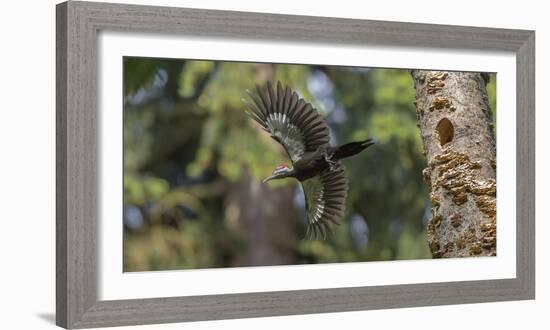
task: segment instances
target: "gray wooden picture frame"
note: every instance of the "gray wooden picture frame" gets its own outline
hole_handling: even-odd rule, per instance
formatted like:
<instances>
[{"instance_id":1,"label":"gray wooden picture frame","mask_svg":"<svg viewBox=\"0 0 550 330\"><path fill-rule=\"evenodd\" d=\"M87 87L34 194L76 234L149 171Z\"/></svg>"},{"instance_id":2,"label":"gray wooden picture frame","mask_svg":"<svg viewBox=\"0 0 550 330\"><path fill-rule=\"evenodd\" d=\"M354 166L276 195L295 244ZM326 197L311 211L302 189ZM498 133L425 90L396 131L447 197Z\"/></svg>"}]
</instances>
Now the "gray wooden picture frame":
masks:
<instances>
[{"instance_id":1,"label":"gray wooden picture frame","mask_svg":"<svg viewBox=\"0 0 550 330\"><path fill-rule=\"evenodd\" d=\"M145 6L84 2L67 2L57 5L57 70L56 167L57 171L56 232L56 323L64 328L79 328L284 315L483 302L534 299L535 292L535 31L360 20ZM491 50L515 52L517 59L517 251L516 278L457 282L305 290L107 301L98 301L98 193L98 106L97 33L104 30L190 35L194 36L275 40L298 43L325 42L337 44L410 46L464 50Z\"/></svg>"}]
</instances>

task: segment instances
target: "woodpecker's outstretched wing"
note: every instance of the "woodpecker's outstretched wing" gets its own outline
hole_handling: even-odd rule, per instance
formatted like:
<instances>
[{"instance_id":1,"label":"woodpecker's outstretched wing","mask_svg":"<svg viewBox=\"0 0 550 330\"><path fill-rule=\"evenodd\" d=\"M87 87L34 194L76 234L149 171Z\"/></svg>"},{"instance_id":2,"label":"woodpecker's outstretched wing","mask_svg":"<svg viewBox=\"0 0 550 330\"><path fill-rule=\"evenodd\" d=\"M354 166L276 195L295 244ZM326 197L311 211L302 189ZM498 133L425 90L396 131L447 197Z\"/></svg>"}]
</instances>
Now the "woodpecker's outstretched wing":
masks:
<instances>
[{"instance_id":1,"label":"woodpecker's outstretched wing","mask_svg":"<svg viewBox=\"0 0 550 330\"><path fill-rule=\"evenodd\" d=\"M306 180L302 182L303 191L305 196L308 225L306 233L306 238L326 237L327 232L331 229L330 225L339 223L345 213L346 200L348 188L348 180L344 169L342 165L338 164L334 170L326 169L318 175Z\"/></svg>"},{"instance_id":2,"label":"woodpecker's outstretched wing","mask_svg":"<svg viewBox=\"0 0 550 330\"><path fill-rule=\"evenodd\" d=\"M252 102L245 101L250 111L246 111L252 118L261 125L263 129L270 133L272 138L283 145L293 162L299 160L305 152L314 151L320 146L329 143L329 130L324 120L317 111L311 104L306 102L288 87L284 89L279 81L276 92L269 81L266 90L257 85L257 95L253 93L249 92Z\"/></svg>"}]
</instances>

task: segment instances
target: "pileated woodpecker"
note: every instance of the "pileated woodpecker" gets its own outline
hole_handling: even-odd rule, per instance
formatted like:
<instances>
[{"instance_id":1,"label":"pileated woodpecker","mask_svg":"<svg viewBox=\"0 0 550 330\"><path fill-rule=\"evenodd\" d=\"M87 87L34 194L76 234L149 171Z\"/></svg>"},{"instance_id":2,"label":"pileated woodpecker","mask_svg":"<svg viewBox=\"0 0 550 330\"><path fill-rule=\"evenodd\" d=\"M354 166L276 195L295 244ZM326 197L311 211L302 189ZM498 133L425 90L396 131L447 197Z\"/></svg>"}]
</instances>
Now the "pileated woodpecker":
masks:
<instances>
[{"instance_id":1,"label":"pileated woodpecker","mask_svg":"<svg viewBox=\"0 0 550 330\"><path fill-rule=\"evenodd\" d=\"M306 102L287 86L284 90L279 80L276 92L269 81L266 88L256 85L257 94L247 91L252 101L244 100L249 109L248 114L254 120L278 142L283 146L292 161L293 167L284 164L276 167L271 176L267 177L263 182L285 178L295 178L301 183L305 197L308 222L306 237L311 238L321 237L326 238L326 234L331 228L330 224L338 224L344 215L348 186L348 182L345 170L339 160L359 153L374 143L371 139L349 143L335 147L329 145L329 130L324 120L312 105Z\"/></svg>"}]
</instances>

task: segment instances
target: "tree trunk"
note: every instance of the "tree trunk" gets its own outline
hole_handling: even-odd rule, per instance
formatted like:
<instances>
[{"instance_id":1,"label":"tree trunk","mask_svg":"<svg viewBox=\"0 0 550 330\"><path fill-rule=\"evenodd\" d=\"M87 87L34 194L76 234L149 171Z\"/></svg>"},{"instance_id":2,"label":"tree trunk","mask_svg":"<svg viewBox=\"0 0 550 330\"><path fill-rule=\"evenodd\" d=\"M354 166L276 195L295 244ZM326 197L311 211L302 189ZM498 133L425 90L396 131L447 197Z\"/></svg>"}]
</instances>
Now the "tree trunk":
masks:
<instances>
[{"instance_id":1,"label":"tree trunk","mask_svg":"<svg viewBox=\"0 0 550 330\"><path fill-rule=\"evenodd\" d=\"M275 189L252 178L248 170L243 167L243 176L240 181L232 186L225 203L225 209L227 225L233 230L245 245L234 259L235 266L256 266L294 264L298 261L294 250L297 240L297 222L293 204L294 189L291 185ZM257 82L262 83L273 78L273 66L269 64L257 64L255 73ZM256 126L257 130L261 131L260 127Z\"/></svg>"},{"instance_id":2,"label":"tree trunk","mask_svg":"<svg viewBox=\"0 0 550 330\"><path fill-rule=\"evenodd\" d=\"M233 261L235 266L257 266L293 264L297 262L294 248L298 239L297 234L297 222L293 204L293 186L288 186L277 188L272 188L253 179L246 169L243 178L230 189L225 204L226 223L235 232L245 245L240 250Z\"/></svg>"},{"instance_id":3,"label":"tree trunk","mask_svg":"<svg viewBox=\"0 0 550 330\"><path fill-rule=\"evenodd\" d=\"M479 73L412 70L412 75L416 92L417 116L428 166L422 171L429 191L432 207L432 216L428 223L427 229L429 246L434 258L446 257L487 256L496 255L496 152L492 118L488 102L486 87L487 76Z\"/></svg>"}]
</instances>

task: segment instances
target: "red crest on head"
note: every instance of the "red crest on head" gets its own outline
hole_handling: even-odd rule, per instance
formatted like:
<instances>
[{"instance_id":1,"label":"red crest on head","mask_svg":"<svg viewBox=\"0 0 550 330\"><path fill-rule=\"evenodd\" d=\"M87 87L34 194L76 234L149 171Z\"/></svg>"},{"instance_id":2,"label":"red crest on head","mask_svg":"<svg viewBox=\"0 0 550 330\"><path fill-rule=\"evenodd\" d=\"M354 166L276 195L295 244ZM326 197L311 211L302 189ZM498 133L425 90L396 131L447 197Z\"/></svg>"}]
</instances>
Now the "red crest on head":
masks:
<instances>
[{"instance_id":1,"label":"red crest on head","mask_svg":"<svg viewBox=\"0 0 550 330\"><path fill-rule=\"evenodd\" d=\"M283 171L285 169L287 170L291 168L286 164L282 164L278 166L274 169L273 174L276 174Z\"/></svg>"}]
</instances>

